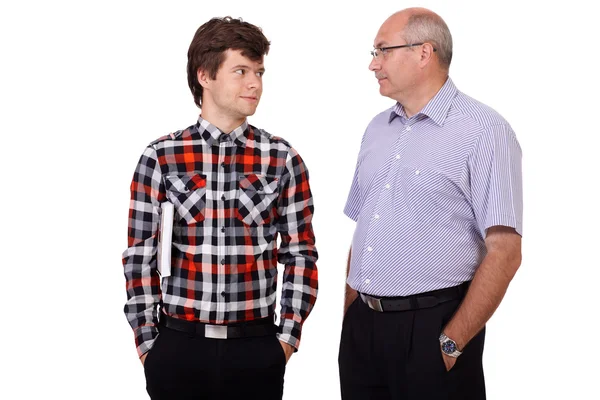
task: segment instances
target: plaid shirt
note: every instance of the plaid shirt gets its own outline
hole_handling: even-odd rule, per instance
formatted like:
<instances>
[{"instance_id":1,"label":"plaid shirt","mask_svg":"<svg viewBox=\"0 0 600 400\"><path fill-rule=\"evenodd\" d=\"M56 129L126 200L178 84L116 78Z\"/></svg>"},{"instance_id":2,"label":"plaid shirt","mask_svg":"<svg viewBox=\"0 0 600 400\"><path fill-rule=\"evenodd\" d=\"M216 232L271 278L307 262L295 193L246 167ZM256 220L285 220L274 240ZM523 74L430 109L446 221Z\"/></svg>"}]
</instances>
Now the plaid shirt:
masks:
<instances>
[{"instance_id":1,"label":"plaid shirt","mask_svg":"<svg viewBox=\"0 0 600 400\"><path fill-rule=\"evenodd\" d=\"M212 124L199 117L198 123L182 131L164 137L149 145L141 157L132 181L127 250L122 254L128 299L124 310L135 336L138 354L142 355L149 350L158 334L158 304L165 314L186 320L196 320L213 324L226 324L273 316L277 294L277 262L285 264L278 338L295 347L299 347L302 325L315 303L317 292L317 255L312 227L313 203L308 180L308 172L299 154L285 141L244 123L229 134L224 134ZM171 276L160 278L156 268L160 205L166 201L173 202L175 210L173 233ZM279 250L276 243L278 233L282 236Z\"/></svg>"}]
</instances>

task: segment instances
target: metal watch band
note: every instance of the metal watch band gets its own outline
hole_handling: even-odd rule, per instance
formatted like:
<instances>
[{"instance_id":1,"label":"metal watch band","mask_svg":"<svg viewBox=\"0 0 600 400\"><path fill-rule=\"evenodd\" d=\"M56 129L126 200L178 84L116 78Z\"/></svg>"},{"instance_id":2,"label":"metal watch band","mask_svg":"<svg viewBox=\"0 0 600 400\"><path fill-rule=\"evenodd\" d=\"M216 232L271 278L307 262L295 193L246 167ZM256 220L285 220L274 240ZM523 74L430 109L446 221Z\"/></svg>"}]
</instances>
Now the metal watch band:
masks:
<instances>
[{"instance_id":1,"label":"metal watch band","mask_svg":"<svg viewBox=\"0 0 600 400\"><path fill-rule=\"evenodd\" d=\"M448 353L444 352L444 354L448 355L448 356L456 358L462 354L462 352L458 350L458 347L456 346L456 342L443 333L441 333L439 338L440 344L441 347L446 341L451 341L455 344L455 349L452 353Z\"/></svg>"}]
</instances>

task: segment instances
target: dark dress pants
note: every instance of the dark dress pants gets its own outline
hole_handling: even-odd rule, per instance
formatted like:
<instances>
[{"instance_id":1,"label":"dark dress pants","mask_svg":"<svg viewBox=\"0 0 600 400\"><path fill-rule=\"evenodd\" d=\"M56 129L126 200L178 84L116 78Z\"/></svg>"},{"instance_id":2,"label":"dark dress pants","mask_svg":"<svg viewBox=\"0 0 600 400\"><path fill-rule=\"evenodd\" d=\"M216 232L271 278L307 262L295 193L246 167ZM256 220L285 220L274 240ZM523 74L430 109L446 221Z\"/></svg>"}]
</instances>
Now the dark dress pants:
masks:
<instances>
[{"instance_id":1,"label":"dark dress pants","mask_svg":"<svg viewBox=\"0 0 600 400\"><path fill-rule=\"evenodd\" d=\"M275 335L229 339L215 339L196 336L161 326L159 334L145 361L144 367L148 392L152 400L224 399L253 399L276 400L282 399L285 367L286 361L284 352L279 341Z\"/></svg>"},{"instance_id":2,"label":"dark dress pants","mask_svg":"<svg viewBox=\"0 0 600 400\"><path fill-rule=\"evenodd\" d=\"M475 336L465 348L450 371L446 371L439 343L439 335L459 305L461 300L455 300L440 304L435 307L416 310L396 312L378 312L371 309L358 297L348 309L344 318L339 353L339 365L342 400L482 400L486 399L482 359L485 333L485 329Z\"/></svg>"}]
</instances>

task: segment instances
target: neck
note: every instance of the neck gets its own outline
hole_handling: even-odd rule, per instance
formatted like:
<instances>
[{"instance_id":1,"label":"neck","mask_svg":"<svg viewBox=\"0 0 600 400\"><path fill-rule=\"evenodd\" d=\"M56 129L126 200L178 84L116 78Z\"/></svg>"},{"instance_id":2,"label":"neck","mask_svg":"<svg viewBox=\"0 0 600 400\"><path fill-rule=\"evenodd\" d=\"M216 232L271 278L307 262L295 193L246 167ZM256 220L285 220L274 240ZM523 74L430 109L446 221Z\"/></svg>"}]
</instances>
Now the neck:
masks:
<instances>
[{"instance_id":1,"label":"neck","mask_svg":"<svg viewBox=\"0 0 600 400\"><path fill-rule=\"evenodd\" d=\"M234 117L225 113L221 110L218 110L209 103L205 103L203 102L200 116L205 120L209 122L223 132L227 134L231 132L236 128L240 126L246 119L244 116Z\"/></svg>"},{"instance_id":2,"label":"neck","mask_svg":"<svg viewBox=\"0 0 600 400\"><path fill-rule=\"evenodd\" d=\"M439 91L448 79L448 75L444 74L444 75L434 79L425 79L424 82L411 88L409 92L402 93L396 100L402 105L406 114L409 118L420 112Z\"/></svg>"}]
</instances>

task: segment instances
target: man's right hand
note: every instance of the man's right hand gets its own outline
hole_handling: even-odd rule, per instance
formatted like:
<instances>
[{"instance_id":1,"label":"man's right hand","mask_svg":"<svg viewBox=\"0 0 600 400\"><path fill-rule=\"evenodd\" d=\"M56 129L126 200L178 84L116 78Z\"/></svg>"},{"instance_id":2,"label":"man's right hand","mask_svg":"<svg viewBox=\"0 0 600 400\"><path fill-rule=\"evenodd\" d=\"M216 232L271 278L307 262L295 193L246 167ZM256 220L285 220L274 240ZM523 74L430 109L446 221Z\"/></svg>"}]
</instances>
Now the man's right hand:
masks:
<instances>
[{"instance_id":1,"label":"man's right hand","mask_svg":"<svg viewBox=\"0 0 600 400\"><path fill-rule=\"evenodd\" d=\"M145 354L140 357L140 362L141 360L142 365L144 365L146 358L149 352L146 352Z\"/></svg>"},{"instance_id":2,"label":"man's right hand","mask_svg":"<svg viewBox=\"0 0 600 400\"><path fill-rule=\"evenodd\" d=\"M350 287L346 282L346 286L344 302L344 315L343 313L344 317L349 307L354 301L358 296L358 292ZM350 270L352 248L350 247L347 260L347 273L346 278L348 277Z\"/></svg>"},{"instance_id":3,"label":"man's right hand","mask_svg":"<svg viewBox=\"0 0 600 400\"><path fill-rule=\"evenodd\" d=\"M358 292L350 287L350 286L346 284L346 288L344 306L344 317L349 307L354 301L358 296Z\"/></svg>"}]
</instances>

